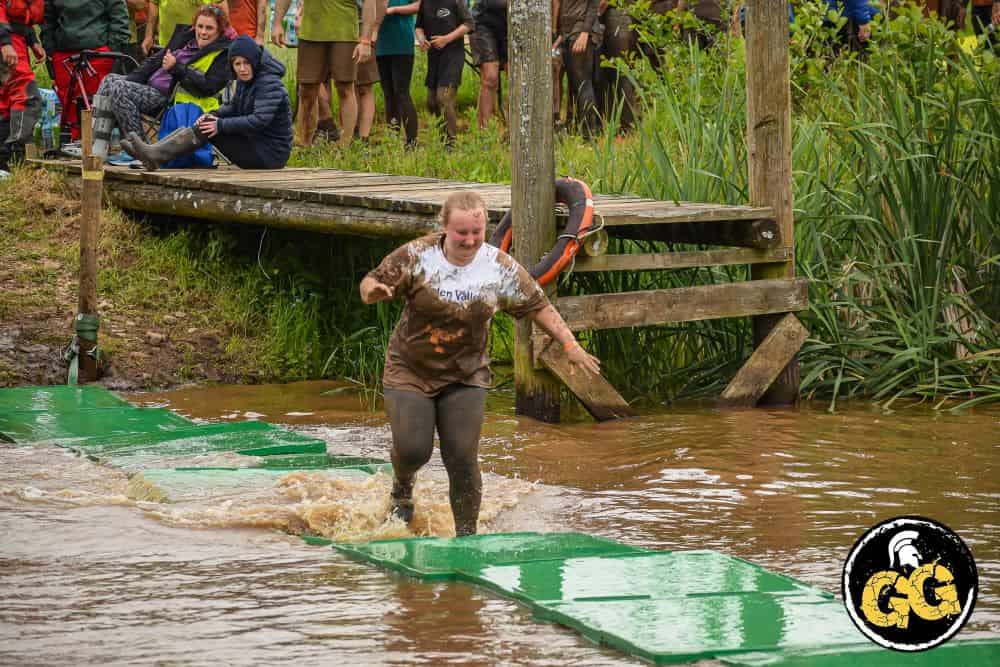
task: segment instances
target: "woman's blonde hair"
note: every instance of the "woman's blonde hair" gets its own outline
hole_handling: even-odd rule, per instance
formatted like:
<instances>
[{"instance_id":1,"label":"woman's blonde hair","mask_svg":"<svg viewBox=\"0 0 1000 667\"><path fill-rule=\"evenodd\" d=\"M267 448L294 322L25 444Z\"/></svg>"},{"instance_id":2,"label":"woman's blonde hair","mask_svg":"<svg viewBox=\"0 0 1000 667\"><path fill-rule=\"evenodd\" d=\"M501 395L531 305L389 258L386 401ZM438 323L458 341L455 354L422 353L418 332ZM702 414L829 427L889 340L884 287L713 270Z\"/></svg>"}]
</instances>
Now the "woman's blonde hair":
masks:
<instances>
[{"instance_id":1,"label":"woman's blonde hair","mask_svg":"<svg viewBox=\"0 0 1000 667\"><path fill-rule=\"evenodd\" d=\"M482 210L485 219L486 215L486 206L482 197L477 191L454 191L446 200L443 205L439 217L439 222L443 228L446 226L453 211L457 209L467 211Z\"/></svg>"}]
</instances>

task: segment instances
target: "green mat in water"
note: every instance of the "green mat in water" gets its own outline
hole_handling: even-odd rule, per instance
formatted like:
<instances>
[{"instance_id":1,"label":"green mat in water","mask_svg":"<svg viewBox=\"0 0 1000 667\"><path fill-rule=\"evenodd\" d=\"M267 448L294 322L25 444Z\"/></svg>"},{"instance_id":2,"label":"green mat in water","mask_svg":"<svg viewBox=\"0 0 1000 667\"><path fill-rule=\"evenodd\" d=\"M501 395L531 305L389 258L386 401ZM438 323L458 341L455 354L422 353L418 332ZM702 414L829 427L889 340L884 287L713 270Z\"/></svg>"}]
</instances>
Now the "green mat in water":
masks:
<instances>
[{"instance_id":1,"label":"green mat in water","mask_svg":"<svg viewBox=\"0 0 1000 667\"><path fill-rule=\"evenodd\" d=\"M644 550L602 538L576 533L560 533L544 534L526 532L505 534L485 534L453 539L431 538L418 538L376 541L355 544L337 543L333 548L353 557L426 579L449 579L460 578L463 572L477 572L486 566L526 562L556 558L565 553L572 553L580 556L640 553Z\"/></svg>"},{"instance_id":2,"label":"green mat in water","mask_svg":"<svg viewBox=\"0 0 1000 667\"><path fill-rule=\"evenodd\" d=\"M151 454L161 456L188 456L211 453L232 452L249 456L266 456L278 454L325 453L326 446L324 441L306 436L264 422L251 421L231 423L195 425L188 422L185 428L156 433L143 432L118 434L80 439L73 443L73 448L101 461L113 464L127 457Z\"/></svg>"},{"instance_id":3,"label":"green mat in water","mask_svg":"<svg viewBox=\"0 0 1000 667\"><path fill-rule=\"evenodd\" d=\"M0 390L0 413L32 411L41 412L73 412L81 410L101 408L121 408L132 407L128 402L102 387L92 386L46 386L44 387L26 387L8 388Z\"/></svg>"},{"instance_id":4,"label":"green mat in water","mask_svg":"<svg viewBox=\"0 0 1000 667\"><path fill-rule=\"evenodd\" d=\"M67 446L82 440L95 437L102 438L138 432L150 437L191 426L190 421L167 410L156 408L127 408L104 408L62 412L24 411L15 411L0 413L0 431L8 440L22 444L43 443Z\"/></svg>"}]
</instances>

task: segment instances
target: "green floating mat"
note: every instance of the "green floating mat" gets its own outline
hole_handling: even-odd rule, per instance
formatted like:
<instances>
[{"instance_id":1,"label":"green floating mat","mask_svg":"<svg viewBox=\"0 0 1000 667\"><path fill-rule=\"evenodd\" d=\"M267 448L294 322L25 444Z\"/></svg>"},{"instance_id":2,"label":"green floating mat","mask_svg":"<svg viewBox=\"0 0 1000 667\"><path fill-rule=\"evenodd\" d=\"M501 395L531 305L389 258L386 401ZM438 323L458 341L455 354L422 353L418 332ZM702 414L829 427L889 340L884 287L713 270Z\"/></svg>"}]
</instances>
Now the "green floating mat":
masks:
<instances>
[{"instance_id":1,"label":"green floating mat","mask_svg":"<svg viewBox=\"0 0 1000 667\"><path fill-rule=\"evenodd\" d=\"M454 539L421 538L354 544L333 543L334 550L428 580L457 579L483 586L527 604L539 618L560 623L597 642L660 664L685 662L741 653L769 654L775 659L787 650L812 650L868 643L852 625L841 603L828 593L742 560L707 551L657 553L578 533L480 535Z\"/></svg>"},{"instance_id":2,"label":"green floating mat","mask_svg":"<svg viewBox=\"0 0 1000 667\"><path fill-rule=\"evenodd\" d=\"M47 386L43 387L21 387L0 390L0 413L32 411L39 412L72 412L83 410L102 408L123 408L130 407L129 403L103 387L89 386Z\"/></svg>"},{"instance_id":3,"label":"green floating mat","mask_svg":"<svg viewBox=\"0 0 1000 667\"><path fill-rule=\"evenodd\" d=\"M816 590L789 577L769 572L757 565L712 551L692 551L688 552L643 552L627 556L603 556L547 560L507 565L488 565L477 571L462 570L480 584L525 602L548 603L613 599L655 599L697 595L736 595L756 592L817 594Z\"/></svg>"},{"instance_id":4,"label":"green floating mat","mask_svg":"<svg viewBox=\"0 0 1000 667\"><path fill-rule=\"evenodd\" d=\"M39 411L16 411L0 413L0 430L9 440L19 443L47 443L67 446L84 439L93 438L97 439L138 432L145 438L192 426L190 421L167 410L158 408L143 408L125 407L47 412Z\"/></svg>"},{"instance_id":5,"label":"green floating mat","mask_svg":"<svg viewBox=\"0 0 1000 667\"><path fill-rule=\"evenodd\" d=\"M142 471L131 478L129 484L129 495L135 499L163 502L179 502L246 493L250 491L264 491L274 486L277 481L293 472L289 470L268 470L256 468L226 469L214 468L190 468L186 469L151 469ZM365 479L370 476L362 471L346 469L335 469L322 471L309 471L333 479Z\"/></svg>"},{"instance_id":6,"label":"green floating mat","mask_svg":"<svg viewBox=\"0 0 1000 667\"><path fill-rule=\"evenodd\" d=\"M269 469L302 470L337 468L350 468L364 471L373 474L382 471L391 472L391 463L381 459L357 456L329 454L296 454L287 456L279 455L269 456L256 466Z\"/></svg>"},{"instance_id":7,"label":"green floating mat","mask_svg":"<svg viewBox=\"0 0 1000 667\"><path fill-rule=\"evenodd\" d=\"M737 652L829 647L867 642L850 621L841 603L822 594L746 592L731 594L720 592L657 599L601 600L544 603L532 606L537 617L564 625L595 641L660 664L680 663L717 657Z\"/></svg>"},{"instance_id":8,"label":"green floating mat","mask_svg":"<svg viewBox=\"0 0 1000 667\"><path fill-rule=\"evenodd\" d=\"M544 534L525 532L526 533L486 534L452 539L430 538L417 538L377 541L355 544L337 543L332 546L343 554L426 579L453 579L463 577L463 573L475 573L490 565L500 565L552 559L567 555L588 556L641 553L645 551L602 538L576 533L558 533Z\"/></svg>"},{"instance_id":9,"label":"green floating mat","mask_svg":"<svg viewBox=\"0 0 1000 667\"><path fill-rule=\"evenodd\" d=\"M1000 665L1000 640L995 639L958 641L952 640L931 650L909 653L888 650L871 644L822 650L786 652L782 654L764 653L738 654L721 658L723 664L738 667L768 667L775 664L784 667L939 667L943 665L958 667L983 667Z\"/></svg>"},{"instance_id":10,"label":"green floating mat","mask_svg":"<svg viewBox=\"0 0 1000 667\"><path fill-rule=\"evenodd\" d=\"M157 458L201 455L213 453L231 452L247 456L261 456L297 454L325 454L326 444L322 440L305 436L262 422L251 421L234 423L194 425L187 421L186 427L158 433L145 432L104 435L78 440L72 444L74 449L100 461L113 465L124 465L136 458Z\"/></svg>"}]
</instances>

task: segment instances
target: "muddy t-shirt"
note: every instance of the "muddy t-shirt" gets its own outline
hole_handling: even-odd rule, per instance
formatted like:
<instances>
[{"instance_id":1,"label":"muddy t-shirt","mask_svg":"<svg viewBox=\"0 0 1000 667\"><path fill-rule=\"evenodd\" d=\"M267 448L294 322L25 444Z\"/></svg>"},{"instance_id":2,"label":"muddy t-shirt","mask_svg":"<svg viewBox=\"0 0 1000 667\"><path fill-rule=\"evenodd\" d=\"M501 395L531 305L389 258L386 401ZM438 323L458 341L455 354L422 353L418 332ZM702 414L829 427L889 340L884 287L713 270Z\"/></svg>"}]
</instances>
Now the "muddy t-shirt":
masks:
<instances>
[{"instance_id":1,"label":"muddy t-shirt","mask_svg":"<svg viewBox=\"0 0 1000 667\"><path fill-rule=\"evenodd\" d=\"M488 244L483 244L472 261L464 266L453 265L445 257L443 250L443 234L438 233L415 240L399 248L388 256L368 275L393 288L395 296L406 299L404 310L388 344L383 382L384 387L414 391L433 396L450 383L459 383L488 388L493 383L486 346L493 316L499 309L519 318L548 306L548 299L530 274L507 254Z\"/></svg>"}]
</instances>

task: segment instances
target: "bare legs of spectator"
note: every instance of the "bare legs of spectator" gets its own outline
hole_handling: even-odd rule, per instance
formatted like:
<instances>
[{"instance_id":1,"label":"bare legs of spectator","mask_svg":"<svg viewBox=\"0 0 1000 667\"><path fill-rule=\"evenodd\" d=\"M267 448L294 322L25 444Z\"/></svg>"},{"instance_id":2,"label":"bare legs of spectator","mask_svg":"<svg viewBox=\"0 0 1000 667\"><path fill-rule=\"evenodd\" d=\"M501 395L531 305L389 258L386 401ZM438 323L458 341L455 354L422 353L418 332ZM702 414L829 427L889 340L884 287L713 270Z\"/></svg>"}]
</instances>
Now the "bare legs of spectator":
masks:
<instances>
[{"instance_id":1,"label":"bare legs of spectator","mask_svg":"<svg viewBox=\"0 0 1000 667\"><path fill-rule=\"evenodd\" d=\"M435 89L428 89L427 99L429 111L433 114L443 116L445 124L446 140L446 145L453 146L457 135L457 114L455 109L456 89L451 87L439 87Z\"/></svg>"},{"instance_id":2,"label":"bare legs of spectator","mask_svg":"<svg viewBox=\"0 0 1000 667\"><path fill-rule=\"evenodd\" d=\"M357 134L363 140L367 140L370 134L374 121L376 107L375 103L374 84L355 84L355 92L357 100Z\"/></svg>"},{"instance_id":3,"label":"bare legs of spectator","mask_svg":"<svg viewBox=\"0 0 1000 667\"><path fill-rule=\"evenodd\" d=\"M480 65L480 86L477 111L479 129L485 129L494 113L496 105L497 93L499 85L500 70L498 61L485 62Z\"/></svg>"},{"instance_id":4,"label":"bare legs of spectator","mask_svg":"<svg viewBox=\"0 0 1000 667\"><path fill-rule=\"evenodd\" d=\"M339 140L340 134L336 124L333 119L332 110L332 103L330 85L329 80L320 85L318 100L318 117L316 138L330 142L335 142Z\"/></svg>"},{"instance_id":5,"label":"bare legs of spectator","mask_svg":"<svg viewBox=\"0 0 1000 667\"><path fill-rule=\"evenodd\" d=\"M340 121L341 129L340 146L347 146L354 140L354 132L358 119L358 104L354 82L341 82L337 81L335 83L340 109Z\"/></svg>"},{"instance_id":6,"label":"bare legs of spectator","mask_svg":"<svg viewBox=\"0 0 1000 667\"><path fill-rule=\"evenodd\" d=\"M298 91L299 98L298 103L298 114L297 143L302 146L312 145L316 132L319 95L321 85L316 83L300 83Z\"/></svg>"}]
</instances>

